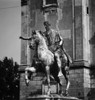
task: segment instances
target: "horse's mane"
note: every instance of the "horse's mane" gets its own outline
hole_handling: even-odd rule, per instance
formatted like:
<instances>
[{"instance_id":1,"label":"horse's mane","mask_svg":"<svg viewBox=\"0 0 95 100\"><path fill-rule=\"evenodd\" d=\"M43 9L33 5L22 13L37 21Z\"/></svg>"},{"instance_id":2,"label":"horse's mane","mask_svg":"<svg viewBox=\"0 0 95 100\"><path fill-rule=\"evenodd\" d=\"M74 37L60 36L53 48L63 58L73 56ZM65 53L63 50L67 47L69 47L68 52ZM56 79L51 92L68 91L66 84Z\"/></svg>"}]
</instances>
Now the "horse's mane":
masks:
<instances>
[{"instance_id":1,"label":"horse's mane","mask_svg":"<svg viewBox=\"0 0 95 100\"><path fill-rule=\"evenodd\" d=\"M46 43L45 36L44 36L44 33L41 31L40 30L34 30L33 33L38 35L38 38L36 40L38 40L38 42L36 42L37 46L40 42L42 46L44 44L44 46L45 48L49 48L47 47L47 43ZM39 39L38 39L39 38Z\"/></svg>"},{"instance_id":2,"label":"horse's mane","mask_svg":"<svg viewBox=\"0 0 95 100\"><path fill-rule=\"evenodd\" d=\"M39 31L39 33L42 34L40 35L44 37L44 35L42 31Z\"/></svg>"},{"instance_id":3,"label":"horse's mane","mask_svg":"<svg viewBox=\"0 0 95 100\"><path fill-rule=\"evenodd\" d=\"M39 34L38 34L41 38L45 40L45 36L43 32L39 30L37 30Z\"/></svg>"}]
</instances>

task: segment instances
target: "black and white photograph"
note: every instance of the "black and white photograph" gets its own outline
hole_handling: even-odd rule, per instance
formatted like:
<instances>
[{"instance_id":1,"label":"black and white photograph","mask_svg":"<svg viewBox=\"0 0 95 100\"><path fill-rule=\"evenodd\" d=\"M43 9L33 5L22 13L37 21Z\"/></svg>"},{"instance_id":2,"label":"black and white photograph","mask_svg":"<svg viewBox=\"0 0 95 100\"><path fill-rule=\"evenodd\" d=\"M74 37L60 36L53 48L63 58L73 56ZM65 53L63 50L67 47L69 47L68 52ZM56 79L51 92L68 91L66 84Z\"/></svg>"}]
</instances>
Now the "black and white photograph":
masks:
<instances>
[{"instance_id":1,"label":"black and white photograph","mask_svg":"<svg viewBox=\"0 0 95 100\"><path fill-rule=\"evenodd\" d=\"M95 0L0 0L0 58L0 100L95 100Z\"/></svg>"}]
</instances>

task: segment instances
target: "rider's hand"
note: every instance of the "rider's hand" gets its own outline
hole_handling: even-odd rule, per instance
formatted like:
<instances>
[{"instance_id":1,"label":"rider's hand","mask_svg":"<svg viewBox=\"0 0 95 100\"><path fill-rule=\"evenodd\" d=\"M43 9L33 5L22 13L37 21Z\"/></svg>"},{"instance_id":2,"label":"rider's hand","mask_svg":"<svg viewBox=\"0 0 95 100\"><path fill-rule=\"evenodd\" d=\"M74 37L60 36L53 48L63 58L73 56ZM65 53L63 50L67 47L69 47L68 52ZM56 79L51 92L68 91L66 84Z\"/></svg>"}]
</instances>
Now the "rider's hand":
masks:
<instances>
[{"instance_id":1,"label":"rider's hand","mask_svg":"<svg viewBox=\"0 0 95 100\"><path fill-rule=\"evenodd\" d=\"M23 39L22 35L21 37L20 35L19 39Z\"/></svg>"}]
</instances>

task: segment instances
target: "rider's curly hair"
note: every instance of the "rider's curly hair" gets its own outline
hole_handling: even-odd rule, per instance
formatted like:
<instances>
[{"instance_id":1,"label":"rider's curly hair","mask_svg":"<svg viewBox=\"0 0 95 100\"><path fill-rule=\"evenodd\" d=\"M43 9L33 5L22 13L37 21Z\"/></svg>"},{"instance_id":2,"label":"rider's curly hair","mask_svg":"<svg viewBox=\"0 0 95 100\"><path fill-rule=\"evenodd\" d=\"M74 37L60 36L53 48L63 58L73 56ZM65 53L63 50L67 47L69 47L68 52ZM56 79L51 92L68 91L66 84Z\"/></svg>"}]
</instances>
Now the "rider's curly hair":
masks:
<instances>
[{"instance_id":1,"label":"rider's curly hair","mask_svg":"<svg viewBox=\"0 0 95 100\"><path fill-rule=\"evenodd\" d=\"M47 26L51 26L51 25L48 21L44 21L44 25Z\"/></svg>"}]
</instances>

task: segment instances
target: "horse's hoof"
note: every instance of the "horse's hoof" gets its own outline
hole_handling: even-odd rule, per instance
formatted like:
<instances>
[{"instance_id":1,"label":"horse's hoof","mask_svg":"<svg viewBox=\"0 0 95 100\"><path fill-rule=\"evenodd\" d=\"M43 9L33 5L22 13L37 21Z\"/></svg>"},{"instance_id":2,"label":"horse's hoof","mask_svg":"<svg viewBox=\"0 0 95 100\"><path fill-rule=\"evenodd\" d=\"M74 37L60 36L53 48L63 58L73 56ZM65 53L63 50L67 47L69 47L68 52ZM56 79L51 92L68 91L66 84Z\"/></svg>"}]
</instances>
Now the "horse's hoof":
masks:
<instances>
[{"instance_id":1,"label":"horse's hoof","mask_svg":"<svg viewBox=\"0 0 95 100\"><path fill-rule=\"evenodd\" d=\"M63 96L69 96L69 94L65 93L64 92Z\"/></svg>"},{"instance_id":2,"label":"horse's hoof","mask_svg":"<svg viewBox=\"0 0 95 100\"><path fill-rule=\"evenodd\" d=\"M68 90L67 92L66 90L63 94L63 96L69 96Z\"/></svg>"},{"instance_id":3,"label":"horse's hoof","mask_svg":"<svg viewBox=\"0 0 95 100\"><path fill-rule=\"evenodd\" d=\"M48 96L50 96L50 93L47 93Z\"/></svg>"},{"instance_id":4,"label":"horse's hoof","mask_svg":"<svg viewBox=\"0 0 95 100\"><path fill-rule=\"evenodd\" d=\"M60 95L65 96L69 96L69 95L68 91L63 92L62 90Z\"/></svg>"},{"instance_id":5,"label":"horse's hoof","mask_svg":"<svg viewBox=\"0 0 95 100\"><path fill-rule=\"evenodd\" d=\"M59 95L63 95L63 91L61 90L59 90Z\"/></svg>"},{"instance_id":6,"label":"horse's hoof","mask_svg":"<svg viewBox=\"0 0 95 100\"><path fill-rule=\"evenodd\" d=\"M47 95L50 96L51 92L49 91L47 91Z\"/></svg>"}]
</instances>

